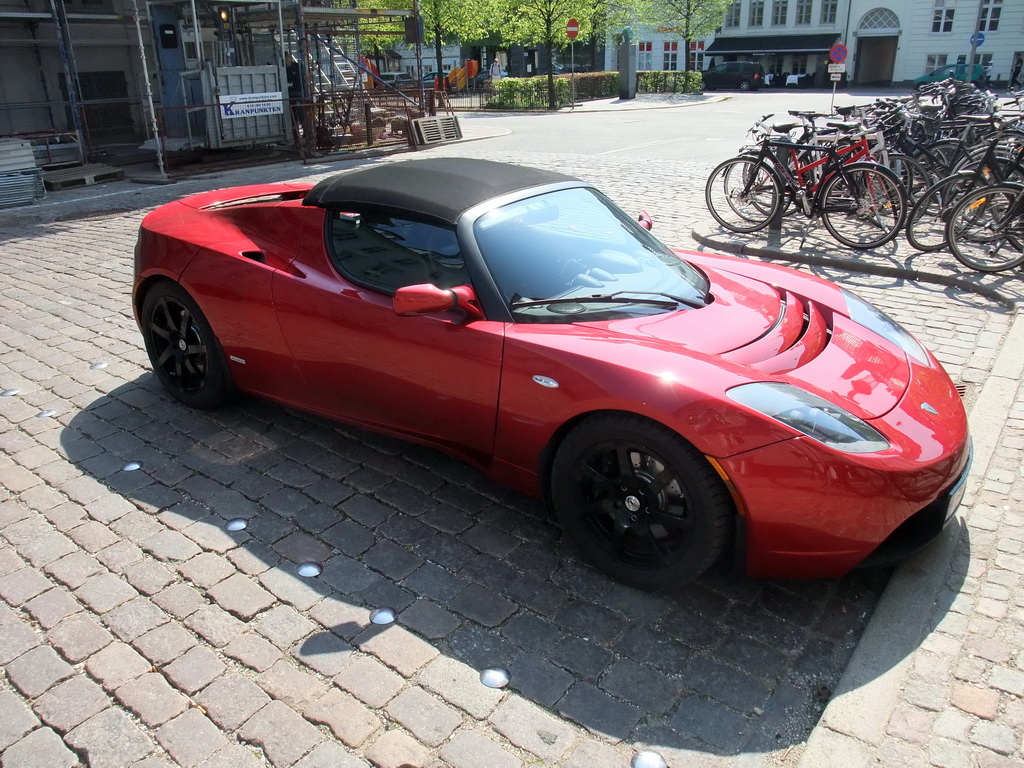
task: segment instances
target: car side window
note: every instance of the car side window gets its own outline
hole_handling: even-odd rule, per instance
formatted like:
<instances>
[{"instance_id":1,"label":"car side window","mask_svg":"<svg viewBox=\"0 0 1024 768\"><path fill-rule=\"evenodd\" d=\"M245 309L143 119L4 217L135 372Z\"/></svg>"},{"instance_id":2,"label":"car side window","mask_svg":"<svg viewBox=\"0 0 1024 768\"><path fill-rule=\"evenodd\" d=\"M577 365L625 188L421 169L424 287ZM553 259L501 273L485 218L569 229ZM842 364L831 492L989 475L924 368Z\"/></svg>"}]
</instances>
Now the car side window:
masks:
<instances>
[{"instance_id":1,"label":"car side window","mask_svg":"<svg viewBox=\"0 0 1024 768\"><path fill-rule=\"evenodd\" d=\"M439 225L378 213L350 214L331 211L328 226L328 250L334 266L340 273L354 282L389 295L404 286L429 283L442 288L450 288L469 283L468 276L455 231Z\"/></svg>"}]
</instances>

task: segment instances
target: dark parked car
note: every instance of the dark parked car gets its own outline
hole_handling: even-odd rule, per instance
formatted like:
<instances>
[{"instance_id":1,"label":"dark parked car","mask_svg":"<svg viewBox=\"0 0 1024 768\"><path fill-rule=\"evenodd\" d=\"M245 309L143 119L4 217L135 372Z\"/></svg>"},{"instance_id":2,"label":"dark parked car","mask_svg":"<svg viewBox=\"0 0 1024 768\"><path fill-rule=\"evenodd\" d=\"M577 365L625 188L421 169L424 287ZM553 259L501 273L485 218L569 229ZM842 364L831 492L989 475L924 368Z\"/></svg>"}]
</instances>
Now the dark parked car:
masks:
<instances>
[{"instance_id":1,"label":"dark parked car","mask_svg":"<svg viewBox=\"0 0 1024 768\"><path fill-rule=\"evenodd\" d=\"M727 62L711 68L703 72L703 90L713 90L717 88L730 88L745 91L759 89L765 82L763 66L754 62Z\"/></svg>"}]
</instances>

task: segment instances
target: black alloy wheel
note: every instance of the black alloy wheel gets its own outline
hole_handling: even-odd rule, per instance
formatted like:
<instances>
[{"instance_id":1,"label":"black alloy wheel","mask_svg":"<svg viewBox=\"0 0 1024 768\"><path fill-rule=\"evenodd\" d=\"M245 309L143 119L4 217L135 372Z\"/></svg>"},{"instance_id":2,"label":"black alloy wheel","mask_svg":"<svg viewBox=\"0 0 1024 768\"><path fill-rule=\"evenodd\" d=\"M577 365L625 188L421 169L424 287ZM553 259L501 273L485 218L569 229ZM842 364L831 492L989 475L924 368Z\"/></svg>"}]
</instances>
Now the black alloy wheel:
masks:
<instances>
[{"instance_id":1,"label":"black alloy wheel","mask_svg":"<svg viewBox=\"0 0 1024 768\"><path fill-rule=\"evenodd\" d=\"M176 399L193 408L204 409L215 408L228 400L233 393L230 377L219 345L204 315L189 294L175 282L163 281L151 288L146 296L141 313L146 349L155 372L163 385Z\"/></svg>"},{"instance_id":2,"label":"black alloy wheel","mask_svg":"<svg viewBox=\"0 0 1024 768\"><path fill-rule=\"evenodd\" d=\"M551 473L551 500L563 527L589 561L619 581L645 589L666 589L699 578L720 556L726 547L733 509L732 501L720 478L704 457L680 436L663 426L632 415L609 415L589 418L569 433L557 452Z\"/></svg>"}]
</instances>

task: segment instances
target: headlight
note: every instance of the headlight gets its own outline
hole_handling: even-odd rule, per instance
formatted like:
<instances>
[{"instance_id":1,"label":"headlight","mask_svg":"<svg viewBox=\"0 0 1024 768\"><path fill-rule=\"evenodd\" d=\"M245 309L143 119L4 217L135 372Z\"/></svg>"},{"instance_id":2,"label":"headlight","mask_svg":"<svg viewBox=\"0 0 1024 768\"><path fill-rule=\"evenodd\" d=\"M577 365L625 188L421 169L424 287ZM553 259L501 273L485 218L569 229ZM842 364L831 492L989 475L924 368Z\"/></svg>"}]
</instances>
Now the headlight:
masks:
<instances>
[{"instance_id":1,"label":"headlight","mask_svg":"<svg viewBox=\"0 0 1024 768\"><path fill-rule=\"evenodd\" d=\"M731 399L782 423L834 449L849 453L865 453L882 451L889 447L889 443L878 431L862 420L843 409L817 396L791 385L779 383L760 382L742 385L729 390L727 394Z\"/></svg>"},{"instance_id":2,"label":"headlight","mask_svg":"<svg viewBox=\"0 0 1024 768\"><path fill-rule=\"evenodd\" d=\"M850 319L895 344L912 357L924 364L928 364L928 356L921 344L911 334L895 321L879 309L844 288L842 292L848 306Z\"/></svg>"}]
</instances>

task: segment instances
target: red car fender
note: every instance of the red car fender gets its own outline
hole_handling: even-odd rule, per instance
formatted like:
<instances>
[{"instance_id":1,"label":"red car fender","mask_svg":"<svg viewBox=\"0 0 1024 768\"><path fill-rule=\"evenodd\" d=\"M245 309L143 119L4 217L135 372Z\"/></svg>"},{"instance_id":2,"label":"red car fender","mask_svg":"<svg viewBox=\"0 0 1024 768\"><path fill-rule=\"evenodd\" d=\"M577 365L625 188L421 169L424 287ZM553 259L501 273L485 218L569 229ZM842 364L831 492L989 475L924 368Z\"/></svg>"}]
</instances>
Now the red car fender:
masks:
<instances>
[{"instance_id":1,"label":"red car fender","mask_svg":"<svg viewBox=\"0 0 1024 768\"><path fill-rule=\"evenodd\" d=\"M560 349L544 349L517 337L517 326L511 326L506 340L495 446L495 463L504 469L503 480L534 496L542 491L537 477L545 472L554 446L574 423L587 414L610 411L630 412L674 429L703 453L713 456L727 456L792 437L792 432L766 418L740 408L723 394L728 387L749 380L729 371L729 366L691 358L686 363L686 373L682 373L678 355L609 341L601 352L591 349L589 354L570 353Z\"/></svg>"}]
</instances>

